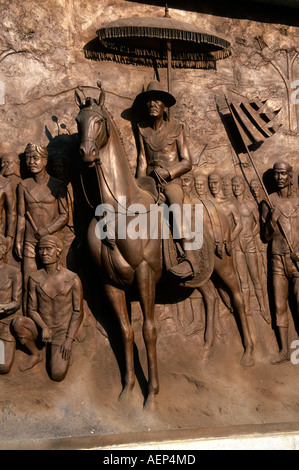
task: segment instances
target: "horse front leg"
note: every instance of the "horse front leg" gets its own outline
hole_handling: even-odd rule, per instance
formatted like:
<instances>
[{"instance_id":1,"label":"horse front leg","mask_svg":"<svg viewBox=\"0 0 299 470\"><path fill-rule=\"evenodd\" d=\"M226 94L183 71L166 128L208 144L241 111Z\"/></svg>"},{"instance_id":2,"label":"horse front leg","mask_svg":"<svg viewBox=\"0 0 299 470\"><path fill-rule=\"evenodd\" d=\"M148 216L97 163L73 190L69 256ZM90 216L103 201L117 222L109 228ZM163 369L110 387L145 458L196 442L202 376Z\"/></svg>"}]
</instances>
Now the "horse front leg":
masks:
<instances>
[{"instance_id":1,"label":"horse front leg","mask_svg":"<svg viewBox=\"0 0 299 470\"><path fill-rule=\"evenodd\" d=\"M134 335L127 308L125 291L111 285L105 284L104 287L107 297L114 312L118 319L120 325L125 355L125 367L124 388L120 396L121 399L131 394L135 384L135 377L134 358L133 351Z\"/></svg>"},{"instance_id":2,"label":"horse front leg","mask_svg":"<svg viewBox=\"0 0 299 470\"><path fill-rule=\"evenodd\" d=\"M159 387L157 361L156 350L157 335L154 318L155 310L155 296L156 284L154 278L154 273L147 263L143 261L136 270L136 279L139 295L140 304L142 309L144 319L143 324L143 336L147 352L148 370L148 394L143 408L149 411L154 411L156 407L156 396L159 391Z\"/></svg>"}]
</instances>

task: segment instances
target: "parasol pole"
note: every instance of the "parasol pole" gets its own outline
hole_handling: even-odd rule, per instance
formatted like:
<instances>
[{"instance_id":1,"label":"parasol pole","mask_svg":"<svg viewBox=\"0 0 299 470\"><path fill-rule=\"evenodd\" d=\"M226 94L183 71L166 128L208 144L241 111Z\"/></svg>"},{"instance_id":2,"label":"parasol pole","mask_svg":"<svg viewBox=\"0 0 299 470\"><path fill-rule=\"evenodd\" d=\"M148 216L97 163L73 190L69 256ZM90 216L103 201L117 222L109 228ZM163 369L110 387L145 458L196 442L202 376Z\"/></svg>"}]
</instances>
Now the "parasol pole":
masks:
<instances>
[{"instance_id":1,"label":"parasol pole","mask_svg":"<svg viewBox=\"0 0 299 470\"><path fill-rule=\"evenodd\" d=\"M167 85L168 93L171 93L171 72L172 67L171 62L172 62L171 57L171 41L167 41ZM170 116L171 112L169 107L168 110L168 121L172 120L171 119Z\"/></svg>"},{"instance_id":2,"label":"parasol pole","mask_svg":"<svg viewBox=\"0 0 299 470\"><path fill-rule=\"evenodd\" d=\"M171 54L171 41L167 41L167 82L168 92L171 93L171 75L172 67L171 63L172 59Z\"/></svg>"},{"instance_id":3,"label":"parasol pole","mask_svg":"<svg viewBox=\"0 0 299 470\"><path fill-rule=\"evenodd\" d=\"M172 60L171 41L167 40L166 44L167 56L167 89L170 94L171 92L171 84ZM169 12L168 6L166 3L164 18L171 18ZM170 121L170 108L168 108L168 121Z\"/></svg>"},{"instance_id":4,"label":"parasol pole","mask_svg":"<svg viewBox=\"0 0 299 470\"><path fill-rule=\"evenodd\" d=\"M250 151L249 150L248 146L246 145L245 140L243 137L243 130L235 117L229 102L228 102L227 98L225 98L229 109L240 135L242 141L255 172L259 181L264 192L269 206L271 210L274 210L274 207L271 201L268 193L261 177L258 171ZM278 219L277 224L282 234L286 241L291 253L295 253L292 246L284 229ZM296 262L295 264L297 269L299 272L299 268Z\"/></svg>"}]
</instances>

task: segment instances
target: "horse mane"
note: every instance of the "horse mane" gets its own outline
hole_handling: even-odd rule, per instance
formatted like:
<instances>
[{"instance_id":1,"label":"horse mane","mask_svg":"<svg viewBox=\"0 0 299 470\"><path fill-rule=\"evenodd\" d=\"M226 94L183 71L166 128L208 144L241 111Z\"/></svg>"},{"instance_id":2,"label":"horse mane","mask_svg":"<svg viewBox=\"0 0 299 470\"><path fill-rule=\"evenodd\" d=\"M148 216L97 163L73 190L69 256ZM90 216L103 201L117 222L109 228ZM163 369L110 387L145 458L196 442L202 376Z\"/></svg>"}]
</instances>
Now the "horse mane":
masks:
<instances>
[{"instance_id":1,"label":"horse mane","mask_svg":"<svg viewBox=\"0 0 299 470\"><path fill-rule=\"evenodd\" d=\"M121 145L124 153L127 158L128 158L127 153L126 151L123 137L119 128L117 125L113 116L104 105L102 107L106 113L108 117L111 121L117 133L120 140Z\"/></svg>"}]
</instances>

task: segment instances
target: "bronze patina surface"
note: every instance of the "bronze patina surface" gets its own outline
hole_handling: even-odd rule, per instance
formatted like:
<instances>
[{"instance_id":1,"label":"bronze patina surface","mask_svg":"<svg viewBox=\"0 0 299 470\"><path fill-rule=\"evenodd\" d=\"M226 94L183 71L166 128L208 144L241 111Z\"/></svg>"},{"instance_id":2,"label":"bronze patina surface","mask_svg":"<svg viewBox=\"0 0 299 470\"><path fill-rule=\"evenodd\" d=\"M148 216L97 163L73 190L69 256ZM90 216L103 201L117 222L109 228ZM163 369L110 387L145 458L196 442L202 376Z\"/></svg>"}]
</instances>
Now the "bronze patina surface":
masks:
<instances>
[{"instance_id":1,"label":"bronze patina surface","mask_svg":"<svg viewBox=\"0 0 299 470\"><path fill-rule=\"evenodd\" d=\"M299 260L298 219L299 66L298 25L285 8L280 21L269 12L267 19L259 11L247 18L224 15L218 10L198 12L191 1L184 7L170 8L174 24L194 24L197 30L214 31L215 37L228 39L232 54L224 54L213 68L173 68L170 85L167 72L153 63L134 65L108 59L95 61L86 52L94 44L96 31L120 18L155 18L163 15L165 9L145 2L119 0L103 2L74 0L67 6L56 0L17 2L4 1L0 39L0 120L1 124L0 233L0 448L44 449L93 448L132 443L274 433L297 433L299 420L298 297ZM202 246L194 248L197 214L202 214ZM182 217L184 207L190 208L190 220ZM163 217L174 204L180 211ZM160 211L160 218L152 219L155 210Z\"/></svg>"}]
</instances>

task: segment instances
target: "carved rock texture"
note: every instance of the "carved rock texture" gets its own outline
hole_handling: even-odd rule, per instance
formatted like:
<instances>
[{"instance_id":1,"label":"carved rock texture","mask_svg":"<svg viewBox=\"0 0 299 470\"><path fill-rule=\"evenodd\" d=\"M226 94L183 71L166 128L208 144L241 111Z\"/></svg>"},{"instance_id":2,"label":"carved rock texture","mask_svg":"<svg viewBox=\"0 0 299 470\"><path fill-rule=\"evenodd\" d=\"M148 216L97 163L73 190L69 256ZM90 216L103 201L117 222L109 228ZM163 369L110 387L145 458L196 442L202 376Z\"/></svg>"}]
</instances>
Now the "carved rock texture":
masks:
<instances>
[{"instance_id":1,"label":"carved rock texture","mask_svg":"<svg viewBox=\"0 0 299 470\"><path fill-rule=\"evenodd\" d=\"M96 37L96 30L104 24L120 17L164 15L162 8L122 1L85 2L80 0L64 1L52 0L47 2L27 1L22 3L2 1L2 6L0 42L1 80L4 85L5 103L0 106L2 131L5 136L1 143L2 148L10 147L21 153L28 140L36 140L47 145L50 137L67 133L77 133L74 119L76 108L73 99L73 91L77 85L96 87L96 81L100 78L107 93L107 106L112 112L125 138L125 144L130 159L134 166L135 148L130 123L121 117L121 113L131 106L134 98L154 75L154 69L150 67L141 67L89 60L85 58L83 47ZM271 141L270 148L276 148L279 158L281 153L296 151L294 135L298 127L297 122L289 122L286 82L288 53L297 45L298 29L292 26L266 24L253 21L232 19L177 10L171 12L173 18L196 24L230 40L233 52L230 58L217 62L217 70L174 70L172 74L172 91L178 100L173 112L173 118L183 122L187 132L194 161L197 165L212 158L214 168L226 162L225 168L227 172L234 171L229 140L219 114L224 95L230 91L236 92L235 99L266 100L271 109L282 109L276 119L282 126L281 131ZM267 169L269 159L276 158L264 145L256 155L257 161L263 162L261 170ZM294 81L299 73L298 60L295 59L292 71ZM166 86L166 70L159 71L161 82ZM292 121L297 121L297 106L293 105ZM205 163L202 169L206 174L210 171L210 167ZM51 119L57 115L58 123ZM88 93L98 93L91 88Z\"/></svg>"}]
</instances>

